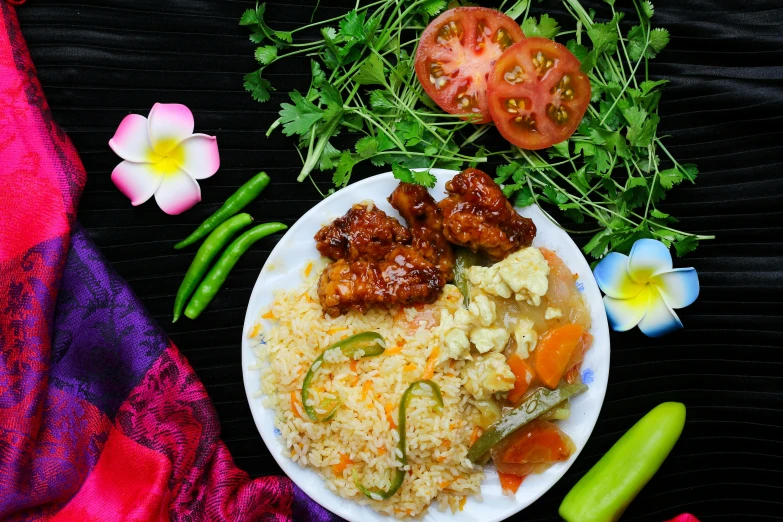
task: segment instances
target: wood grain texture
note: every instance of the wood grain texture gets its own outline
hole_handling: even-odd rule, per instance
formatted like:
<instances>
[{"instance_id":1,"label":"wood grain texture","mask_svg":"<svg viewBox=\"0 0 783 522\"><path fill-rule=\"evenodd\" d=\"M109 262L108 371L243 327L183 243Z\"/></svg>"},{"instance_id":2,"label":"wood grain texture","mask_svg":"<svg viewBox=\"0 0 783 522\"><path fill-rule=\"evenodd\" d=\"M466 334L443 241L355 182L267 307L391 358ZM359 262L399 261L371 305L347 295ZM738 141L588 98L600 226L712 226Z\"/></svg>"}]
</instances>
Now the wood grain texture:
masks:
<instances>
[{"instance_id":1,"label":"wood grain texture","mask_svg":"<svg viewBox=\"0 0 783 522\"><path fill-rule=\"evenodd\" d=\"M780 518L783 507L783 302L783 148L783 8L778 0L746 1L656 1L656 22L671 31L671 44L650 66L651 75L671 80L661 103L661 133L670 135L665 144L680 161L697 163L702 173L697 184L674 189L661 209L680 217L682 229L719 236L676 265L697 267L703 288L698 302L679 313L687 329L662 339L647 339L637 331L612 336L612 366L606 402L592 438L570 472L546 495L516 519L529 521L556 520L557 505L570 487L637 419L661 401L674 400L686 403L689 417L682 438L654 480L644 490L622 520L663 520L688 510L706 521L767 520ZM238 465L253 475L280 473L255 429L241 384L240 339L245 308L258 272L277 239L267 237L242 259L212 306L195 322L169 323L173 297L194 253L171 248L251 176L263 168L274 178L272 184L248 210L258 220L278 220L290 225L321 198L310 183L295 183L300 161L291 141L279 133L263 136L290 88L307 88L308 62L291 60L269 70L268 78L278 89L268 104L257 104L242 90L242 75L256 68L246 31L237 24L241 12L255 2L232 0L30 0L17 12L56 121L68 132L82 156L89 176L78 218L120 274L125 277L195 367L216 405L225 439ZM165 216L152 201L134 209L109 180L118 159L106 145L123 116L131 112L146 114L155 102L186 103L195 113L196 131L218 136L223 166L215 177L202 181L203 202L182 216ZM289 30L310 19L310 2L268 2L268 20L271 26ZM321 2L321 16L343 13L343 2ZM533 8L556 14L562 11L556 1L549 0ZM323 189L328 187L328 176L317 176ZM584 2L602 11L600 2Z\"/></svg>"}]
</instances>

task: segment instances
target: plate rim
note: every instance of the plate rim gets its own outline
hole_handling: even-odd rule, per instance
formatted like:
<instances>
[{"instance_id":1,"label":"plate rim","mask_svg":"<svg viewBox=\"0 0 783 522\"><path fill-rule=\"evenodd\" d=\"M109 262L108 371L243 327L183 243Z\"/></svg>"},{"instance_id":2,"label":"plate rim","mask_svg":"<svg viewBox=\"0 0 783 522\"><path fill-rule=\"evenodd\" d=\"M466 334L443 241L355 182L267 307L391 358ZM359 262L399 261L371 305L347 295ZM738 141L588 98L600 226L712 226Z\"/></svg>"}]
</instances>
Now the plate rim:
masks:
<instances>
[{"instance_id":1,"label":"plate rim","mask_svg":"<svg viewBox=\"0 0 783 522\"><path fill-rule=\"evenodd\" d=\"M311 499L325 509L351 522L366 522L354 517L355 513L346 512L342 507L347 504L353 508L369 508L376 517L386 520L396 520L392 516L372 510L372 508L341 497L327 487L322 477L318 476L320 488L293 477L287 468L318 473L309 468L304 468L280 452L271 449L269 438L278 444L277 435L268 435L262 428L263 415L273 413L262 404L263 396L256 396L256 392L260 389L260 381L258 377L258 369L251 369L257 362L250 346L249 333L257 321L256 315L251 313L251 307L257 292L261 291L262 279L270 259L274 259L285 237L296 232L310 214L316 214L342 191L338 191L319 202L302 215L285 233L270 252L256 279L246 308L241 341L241 357L243 384L248 403L255 426L270 453L287 477L303 491ZM611 360L611 345L609 335L608 322L603 305L598 312L602 323L592 326L591 330L597 329L602 330L606 339L606 374L601 379L600 400L595 418L589 427L584 445L566 462L561 474L551 484L527 501L513 506L513 510L497 516L485 519L485 522L499 522L524 510L550 490L568 471L589 441L604 405ZM388 171L365 178L350 185L347 188L357 189L380 179L393 178L393 174ZM452 177L461 171L434 168L429 171L438 177L447 176ZM570 235L563 232L576 249L589 268L589 263ZM322 498L324 493L334 496L342 505L333 505L330 498ZM559 227L556 221L542 210L537 208L543 217ZM255 408L260 409L260 414L256 413ZM432 508L432 502L427 510ZM253 389L251 383L256 384Z\"/></svg>"}]
</instances>

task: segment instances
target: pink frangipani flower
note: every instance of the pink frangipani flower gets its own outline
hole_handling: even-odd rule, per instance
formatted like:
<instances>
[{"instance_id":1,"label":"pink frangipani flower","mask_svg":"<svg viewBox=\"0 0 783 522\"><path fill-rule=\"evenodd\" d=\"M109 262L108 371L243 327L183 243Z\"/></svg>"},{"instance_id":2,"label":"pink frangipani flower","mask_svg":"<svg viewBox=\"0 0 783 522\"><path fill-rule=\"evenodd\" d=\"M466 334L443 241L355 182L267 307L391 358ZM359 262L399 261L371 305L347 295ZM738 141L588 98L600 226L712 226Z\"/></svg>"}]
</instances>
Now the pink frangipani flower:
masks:
<instances>
[{"instance_id":1,"label":"pink frangipani flower","mask_svg":"<svg viewBox=\"0 0 783 522\"><path fill-rule=\"evenodd\" d=\"M157 203L164 212L171 215L179 214L192 207L201 200L201 191L197 180L210 177L219 169L220 161L216 138L205 134L193 134L194 120L192 112L185 105L156 103L152 108L148 118L137 114L130 114L123 119L109 144L113 151L124 160L113 170L111 178L120 191L128 197L134 206L144 203L154 195Z\"/></svg>"}]
</instances>

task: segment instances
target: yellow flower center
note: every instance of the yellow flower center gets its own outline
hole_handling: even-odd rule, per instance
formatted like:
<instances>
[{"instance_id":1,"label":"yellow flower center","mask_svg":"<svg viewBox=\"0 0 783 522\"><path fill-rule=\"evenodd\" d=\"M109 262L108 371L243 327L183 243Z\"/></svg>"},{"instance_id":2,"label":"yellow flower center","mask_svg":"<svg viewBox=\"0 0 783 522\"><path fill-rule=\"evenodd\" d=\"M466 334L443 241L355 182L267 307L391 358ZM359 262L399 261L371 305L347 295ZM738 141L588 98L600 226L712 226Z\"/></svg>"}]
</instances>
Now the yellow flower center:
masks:
<instances>
[{"instance_id":1,"label":"yellow flower center","mask_svg":"<svg viewBox=\"0 0 783 522\"><path fill-rule=\"evenodd\" d=\"M179 165L181 165L184 160L184 153L183 148L177 145L169 149L165 154L158 154L154 152L150 152L148 159L148 162L152 164L152 169L156 172L163 175L168 175L173 174L180 169ZM166 148L159 146L157 150L165 150Z\"/></svg>"}]
</instances>

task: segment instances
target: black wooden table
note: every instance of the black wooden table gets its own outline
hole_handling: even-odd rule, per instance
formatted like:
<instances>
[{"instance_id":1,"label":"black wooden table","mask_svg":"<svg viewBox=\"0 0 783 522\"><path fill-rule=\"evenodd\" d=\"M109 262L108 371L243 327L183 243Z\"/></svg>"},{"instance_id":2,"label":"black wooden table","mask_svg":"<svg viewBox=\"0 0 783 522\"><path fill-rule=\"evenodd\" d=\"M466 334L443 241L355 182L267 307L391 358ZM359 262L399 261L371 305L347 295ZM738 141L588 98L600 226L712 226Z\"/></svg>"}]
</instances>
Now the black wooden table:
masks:
<instances>
[{"instance_id":1,"label":"black wooden table","mask_svg":"<svg viewBox=\"0 0 783 522\"><path fill-rule=\"evenodd\" d=\"M686 330L654 341L636 332L612 335L612 361L607 398L594 433L575 465L553 489L520 516L518 520L557 520L556 509L565 492L639 417L661 401L676 400L688 405L688 421L682 438L662 469L630 508L623 520L662 520L688 510L704 520L767 520L781 517L783 509L783 393L783 267L783 28L783 7L779 0L722 1L657 1L656 23L671 30L671 45L651 65L651 74L671 80L661 104L662 132L671 136L666 145L679 160L697 163L702 173L697 184L675 189L661 208L679 217L684 230L718 235L677 265L697 267L703 289L696 304L680 312ZM291 141L276 132L270 139L263 136L289 89L308 85L307 61L288 61L267 76L280 89L268 104L258 104L242 89L242 75L254 69L253 48L237 18L255 2L232 0L30 0L18 10L22 27L57 122L68 132L80 152L89 176L78 217L119 273L126 278L191 362L211 395L220 418L224 438L238 465L253 475L281 473L253 425L241 380L240 339L245 309L253 284L274 240L263 241L240 261L217 300L197 322L169 323L173 297L193 254L171 249L252 174L265 169L275 180L249 211L258 220L280 220L290 225L321 198L311 184L294 181L300 161ZM135 209L110 181L110 172L119 161L106 144L123 117L130 112L146 114L156 101L188 104L195 114L197 131L218 136L223 167L216 176L202 182L203 202L181 217L164 215L152 201ZM309 19L314 1L268 2L268 22L288 30ZM335 16L345 9L323 0L320 9ZM548 0L537 7L557 12L558 3ZM321 176L322 189L328 188L327 176ZM601 11L602 3L585 2Z\"/></svg>"}]
</instances>

